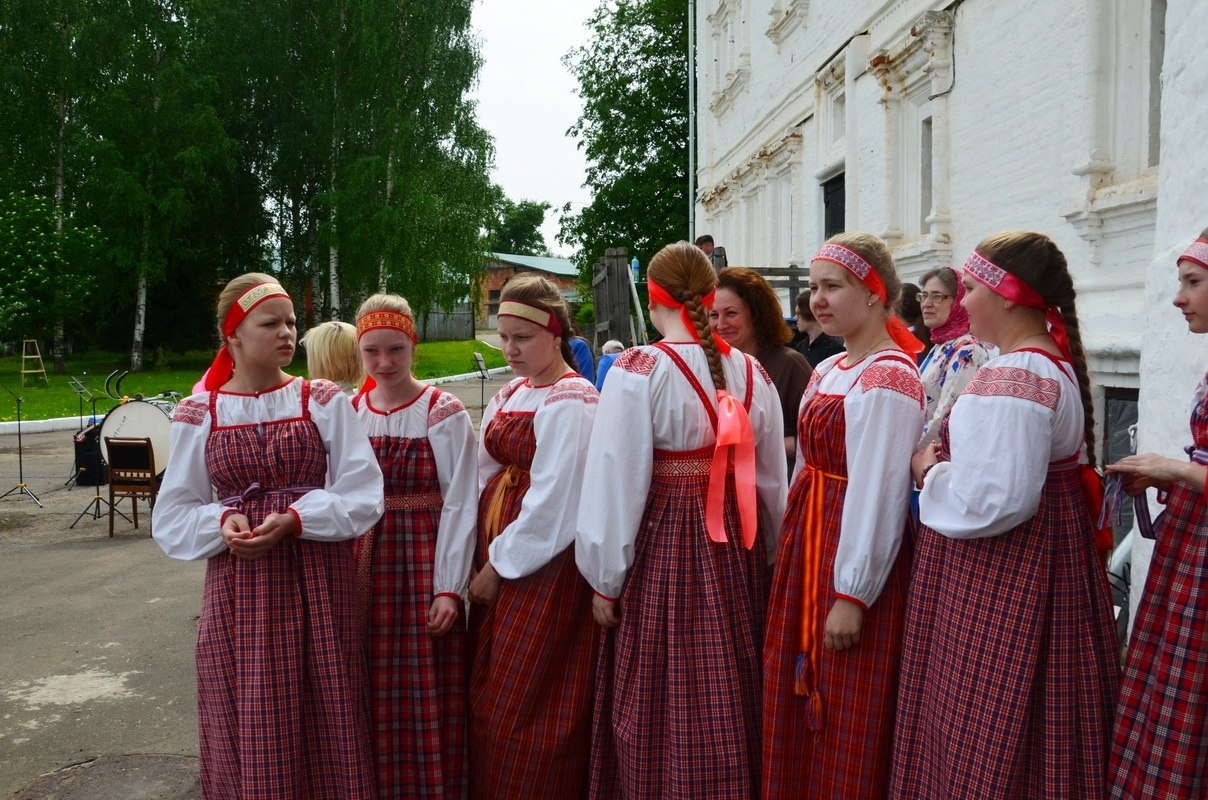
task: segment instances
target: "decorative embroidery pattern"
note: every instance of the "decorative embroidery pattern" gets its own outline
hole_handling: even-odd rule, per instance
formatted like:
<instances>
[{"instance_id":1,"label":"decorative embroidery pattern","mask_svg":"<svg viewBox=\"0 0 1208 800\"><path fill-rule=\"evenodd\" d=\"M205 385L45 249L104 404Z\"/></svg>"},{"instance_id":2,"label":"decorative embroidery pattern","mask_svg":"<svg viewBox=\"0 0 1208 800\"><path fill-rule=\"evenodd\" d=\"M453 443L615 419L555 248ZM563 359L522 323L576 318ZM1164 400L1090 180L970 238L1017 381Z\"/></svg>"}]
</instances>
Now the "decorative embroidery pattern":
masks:
<instances>
[{"instance_id":1,"label":"decorative embroidery pattern","mask_svg":"<svg viewBox=\"0 0 1208 800\"><path fill-rule=\"evenodd\" d=\"M712 452L702 455L702 451L676 452L656 450L652 466L652 476L664 478L684 478L697 477L710 474Z\"/></svg>"},{"instance_id":2,"label":"decorative embroidery pattern","mask_svg":"<svg viewBox=\"0 0 1208 800\"><path fill-rule=\"evenodd\" d=\"M975 374L962 394L985 396L1009 397L1031 401L1055 411L1060 397L1060 384L1056 379L1046 378L1019 367L982 367Z\"/></svg>"},{"instance_id":3,"label":"decorative embroidery pattern","mask_svg":"<svg viewBox=\"0 0 1208 800\"><path fill-rule=\"evenodd\" d=\"M175 408L171 420L174 422L178 422L195 425L200 425L205 419L207 412L207 407L205 404L187 397L179 403Z\"/></svg>"},{"instance_id":4,"label":"decorative embroidery pattern","mask_svg":"<svg viewBox=\"0 0 1208 800\"><path fill-rule=\"evenodd\" d=\"M337 395L343 393L338 385L330 381L322 379L317 379L310 382L310 392L313 399L321 406L326 406L329 401Z\"/></svg>"},{"instance_id":5,"label":"decorative embroidery pattern","mask_svg":"<svg viewBox=\"0 0 1208 800\"><path fill-rule=\"evenodd\" d=\"M862 282L872 270L872 266L856 252L837 244L831 243L826 243L816 253L813 260L822 260L831 261L844 267L854 274Z\"/></svg>"},{"instance_id":6,"label":"decorative embroidery pattern","mask_svg":"<svg viewBox=\"0 0 1208 800\"><path fill-rule=\"evenodd\" d=\"M437 395L429 409L427 421L428 426L432 427L449 418L465 410L463 403L454 395L448 392L441 392L437 390Z\"/></svg>"},{"instance_id":7,"label":"decorative embroidery pattern","mask_svg":"<svg viewBox=\"0 0 1208 800\"><path fill-rule=\"evenodd\" d=\"M1208 269L1208 239L1196 239L1182 254L1178 260L1191 260Z\"/></svg>"},{"instance_id":8,"label":"decorative embroidery pattern","mask_svg":"<svg viewBox=\"0 0 1208 800\"><path fill-rule=\"evenodd\" d=\"M925 408L925 398L922 384L917 375L905 369L885 363L873 363L864 370L858 380L862 391L868 392L874 389L885 389L899 393L916 401L920 408Z\"/></svg>"},{"instance_id":9,"label":"decorative embroidery pattern","mask_svg":"<svg viewBox=\"0 0 1208 800\"><path fill-rule=\"evenodd\" d=\"M649 353L635 348L624 351L614 362L613 365L633 374L650 375L658 359Z\"/></svg>"},{"instance_id":10,"label":"decorative embroidery pattern","mask_svg":"<svg viewBox=\"0 0 1208 800\"><path fill-rule=\"evenodd\" d=\"M755 360L755 365L759 374L762 376L766 384L770 385L774 384L769 374L761 363Z\"/></svg>"},{"instance_id":11,"label":"decorative embroidery pattern","mask_svg":"<svg viewBox=\"0 0 1208 800\"><path fill-rule=\"evenodd\" d=\"M970 273L992 288L997 288L1008 274L1003 270L974 250L963 265L963 270Z\"/></svg>"},{"instance_id":12,"label":"decorative embroidery pattern","mask_svg":"<svg viewBox=\"0 0 1208 800\"><path fill-rule=\"evenodd\" d=\"M588 405L598 404L599 394L595 387L582 378L576 380L563 380L554 385L543 402L543 406L549 406L556 402L568 400L575 400Z\"/></svg>"}]
</instances>

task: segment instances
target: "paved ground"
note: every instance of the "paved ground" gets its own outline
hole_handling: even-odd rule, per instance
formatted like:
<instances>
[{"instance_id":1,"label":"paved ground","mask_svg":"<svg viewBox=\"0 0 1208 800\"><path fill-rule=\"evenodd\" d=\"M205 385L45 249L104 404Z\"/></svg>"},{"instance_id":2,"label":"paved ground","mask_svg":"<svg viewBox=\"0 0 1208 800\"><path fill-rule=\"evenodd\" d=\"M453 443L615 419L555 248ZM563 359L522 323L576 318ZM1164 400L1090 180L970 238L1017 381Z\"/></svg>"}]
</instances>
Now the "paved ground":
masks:
<instances>
[{"instance_id":1,"label":"paved ground","mask_svg":"<svg viewBox=\"0 0 1208 800\"><path fill-rule=\"evenodd\" d=\"M140 530L118 518L115 538L109 539L107 515L86 514L70 529L82 509L93 508L94 487L65 488L64 482L73 470L74 452L70 430L23 436L24 481L45 507L16 492L0 500L0 721L0 797L41 798L199 798L193 778L196 736L192 653L204 565L172 561L148 538L145 506L140 509ZM481 395L478 379L441 385L461 397L478 423L481 397L490 398L506 379L505 375L488 381ZM0 436L0 493L18 482L17 436Z\"/></svg>"}]
</instances>

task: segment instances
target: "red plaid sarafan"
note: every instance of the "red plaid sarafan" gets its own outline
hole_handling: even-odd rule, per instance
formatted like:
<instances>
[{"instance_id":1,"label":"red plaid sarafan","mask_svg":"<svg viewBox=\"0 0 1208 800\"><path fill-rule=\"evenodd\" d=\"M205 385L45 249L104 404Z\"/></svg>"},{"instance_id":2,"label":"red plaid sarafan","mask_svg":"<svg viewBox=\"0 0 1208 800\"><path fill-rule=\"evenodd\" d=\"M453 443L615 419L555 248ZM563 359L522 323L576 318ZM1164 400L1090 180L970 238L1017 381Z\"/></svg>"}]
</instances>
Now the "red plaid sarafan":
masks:
<instances>
[{"instance_id":1,"label":"red plaid sarafan","mask_svg":"<svg viewBox=\"0 0 1208 800\"><path fill-rule=\"evenodd\" d=\"M799 417L798 438L804 461L817 469L801 471L793 483L781 532L768 617L764 657L762 798L776 800L808 796L831 799L880 798L887 795L902 628L910 563L909 547L905 540L878 600L865 614L859 644L844 651L821 650L816 685L821 698L824 723L821 731L810 730L808 698L795 694L795 667L801 647L805 546L802 535L811 482L823 473L847 476L843 396L815 394ZM820 554L815 626L820 632L836 597L832 578L846 488L845 480L825 480L823 504L825 511Z\"/></svg>"},{"instance_id":2,"label":"red plaid sarafan","mask_svg":"<svg viewBox=\"0 0 1208 800\"><path fill-rule=\"evenodd\" d=\"M426 507L389 507L374 529L356 541L359 549L369 548L371 554L367 640L370 687L370 711L379 798L443 798L453 800L466 797L468 782L466 718L468 671L466 620L460 614L451 631L437 639L427 631L427 615L433 599L433 568L441 514L440 487L432 446L426 437L404 438L383 436L370 438L384 475L386 495L405 498L434 497L439 501Z\"/></svg>"},{"instance_id":3,"label":"red plaid sarafan","mask_svg":"<svg viewBox=\"0 0 1208 800\"><path fill-rule=\"evenodd\" d=\"M470 718L470 796L479 800L527 800L531 798L580 798L586 795L596 639L591 609L591 590L577 570L572 545L536 572L517 580L502 580L496 601L491 607L472 606L471 635L473 658L469 698ZM504 491L501 530L518 517L536 449L533 413L497 412L484 434L484 445L497 463L518 467L517 485L506 488L501 471L489 481L480 499L477 565L485 564L488 544L483 523L495 492Z\"/></svg>"},{"instance_id":4,"label":"red plaid sarafan","mask_svg":"<svg viewBox=\"0 0 1208 800\"><path fill-rule=\"evenodd\" d=\"M1089 514L1078 471L1066 468L1050 472L1034 518L998 536L967 540L951 540L922 525L918 533L905 633L893 759L892 796L903 800L1036 800L1055 797L1089 799L1102 797L1111 711L1118 680L1117 648L1106 576L1095 550ZM948 425L941 424L941 459L948 459Z\"/></svg>"},{"instance_id":5,"label":"red plaid sarafan","mask_svg":"<svg viewBox=\"0 0 1208 800\"><path fill-rule=\"evenodd\" d=\"M619 601L622 624L603 638L597 677L597 704L592 743L592 798L655 797L679 800L708 797L755 798L759 786L761 659L764 613L769 581L764 530L759 532L752 550L742 544L732 477L728 479L725 515L728 543L713 543L705 532L704 509L713 447L697 451L655 454L652 484L635 545L635 558Z\"/></svg>"},{"instance_id":6,"label":"red plaid sarafan","mask_svg":"<svg viewBox=\"0 0 1208 800\"><path fill-rule=\"evenodd\" d=\"M1189 800L1208 796L1208 519L1202 487L1179 483L1171 488L1165 513L1157 521L1155 531L1156 545L1133 631L1117 712L1109 774L1110 796L1117 800L1156 799ZM1208 392L1200 397L1191 415L1191 431L1195 447L1208 449Z\"/></svg>"},{"instance_id":7,"label":"red plaid sarafan","mask_svg":"<svg viewBox=\"0 0 1208 800\"><path fill-rule=\"evenodd\" d=\"M283 798L333 798L367 800L375 797L366 708L365 664L355 621L353 542L326 542L292 539L280 542L258 561L237 560L225 552L208 560L196 652L202 789L205 797L220 800L279 800ZM215 422L206 447L206 464L219 496L238 496L255 482L265 489L245 502L243 510L254 527L297 496L272 487L323 486L328 465L324 445L308 413L308 387L303 388L301 417L257 426L223 427L217 416L212 392L210 410Z\"/></svg>"}]
</instances>

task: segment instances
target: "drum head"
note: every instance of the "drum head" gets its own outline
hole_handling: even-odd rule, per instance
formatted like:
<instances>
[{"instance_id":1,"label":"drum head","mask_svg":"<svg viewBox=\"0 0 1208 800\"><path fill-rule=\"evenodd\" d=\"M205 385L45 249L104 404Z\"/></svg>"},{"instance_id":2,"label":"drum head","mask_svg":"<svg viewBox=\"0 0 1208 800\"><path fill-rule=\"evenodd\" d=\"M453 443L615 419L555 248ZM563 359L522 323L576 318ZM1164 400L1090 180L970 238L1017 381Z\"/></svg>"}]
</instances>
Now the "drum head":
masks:
<instances>
[{"instance_id":1,"label":"drum head","mask_svg":"<svg viewBox=\"0 0 1208 800\"><path fill-rule=\"evenodd\" d=\"M119 405L106 414L100 428L100 440L102 452L107 461L109 457L108 450L105 440L108 437L123 437L148 438L151 444L157 472L162 473L166 467L170 453L170 419L168 409L146 401L134 400Z\"/></svg>"}]
</instances>

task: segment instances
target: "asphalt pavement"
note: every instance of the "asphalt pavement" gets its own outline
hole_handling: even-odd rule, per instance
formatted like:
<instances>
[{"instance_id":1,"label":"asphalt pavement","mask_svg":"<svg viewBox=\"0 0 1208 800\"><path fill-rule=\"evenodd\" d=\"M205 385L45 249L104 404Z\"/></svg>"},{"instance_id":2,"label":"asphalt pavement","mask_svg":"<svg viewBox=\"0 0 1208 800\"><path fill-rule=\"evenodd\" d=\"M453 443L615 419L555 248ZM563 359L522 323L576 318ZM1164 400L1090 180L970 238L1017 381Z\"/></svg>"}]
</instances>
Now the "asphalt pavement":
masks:
<instances>
[{"instance_id":1,"label":"asphalt pavement","mask_svg":"<svg viewBox=\"0 0 1208 800\"><path fill-rule=\"evenodd\" d=\"M0 492L14 490L0 500L0 729L0 797L112 800L199 798L196 769L197 742L193 650L205 563L171 561L148 536L149 512L140 505L139 529L117 517L114 538L108 536L107 487L67 486L74 469L73 430L22 434L19 460L17 435L0 435ZM482 406L509 377L505 373L484 382L472 378L440 384L463 400L478 426ZM41 504L19 489L22 482ZM120 505L129 516L129 500Z\"/></svg>"}]
</instances>

